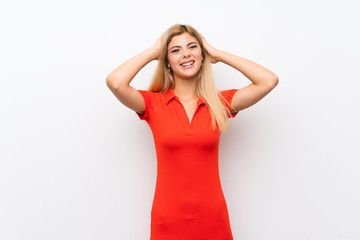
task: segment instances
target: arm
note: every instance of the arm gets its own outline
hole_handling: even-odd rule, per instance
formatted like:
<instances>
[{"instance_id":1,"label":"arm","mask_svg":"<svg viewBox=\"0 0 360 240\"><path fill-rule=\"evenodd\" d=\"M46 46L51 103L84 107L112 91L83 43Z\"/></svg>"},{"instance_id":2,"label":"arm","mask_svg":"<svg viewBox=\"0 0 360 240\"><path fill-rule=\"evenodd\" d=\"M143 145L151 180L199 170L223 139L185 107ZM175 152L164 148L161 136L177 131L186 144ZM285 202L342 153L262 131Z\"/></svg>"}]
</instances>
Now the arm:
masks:
<instances>
[{"instance_id":1,"label":"arm","mask_svg":"<svg viewBox=\"0 0 360 240\"><path fill-rule=\"evenodd\" d=\"M160 36L154 45L123 63L109 74L106 79L106 83L109 88L118 99L122 103L129 108L139 113L143 113L145 110L145 102L142 95L136 89L129 85L132 80L139 71L146 65L153 60L158 58L161 41L162 36Z\"/></svg>"},{"instance_id":2,"label":"arm","mask_svg":"<svg viewBox=\"0 0 360 240\"><path fill-rule=\"evenodd\" d=\"M247 86L243 88L238 90L234 95L232 100L231 105L235 110L235 112L242 110L251 106L255 104L269 93L278 83L278 77L273 73L269 70L251 61L246 59L221 50L216 49L209 45L203 37L204 46L210 57L212 64L220 61L236 69L246 76L252 83Z\"/></svg>"}]
</instances>

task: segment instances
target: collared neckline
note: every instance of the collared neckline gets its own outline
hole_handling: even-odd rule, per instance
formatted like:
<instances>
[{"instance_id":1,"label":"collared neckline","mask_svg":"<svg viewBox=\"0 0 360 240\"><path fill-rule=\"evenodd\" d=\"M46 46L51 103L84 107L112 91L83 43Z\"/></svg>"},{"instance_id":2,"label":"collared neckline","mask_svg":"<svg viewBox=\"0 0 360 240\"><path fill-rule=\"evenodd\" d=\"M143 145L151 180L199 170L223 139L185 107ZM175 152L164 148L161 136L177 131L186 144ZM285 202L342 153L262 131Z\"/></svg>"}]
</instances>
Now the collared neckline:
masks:
<instances>
[{"instance_id":1,"label":"collared neckline","mask_svg":"<svg viewBox=\"0 0 360 240\"><path fill-rule=\"evenodd\" d=\"M169 104L171 100L176 99L179 101L180 101L178 97L175 94L172 88L170 88L165 94L164 92L165 96L166 104ZM202 97L201 96L198 100L197 105L204 104L206 104L206 102L204 98Z\"/></svg>"}]
</instances>

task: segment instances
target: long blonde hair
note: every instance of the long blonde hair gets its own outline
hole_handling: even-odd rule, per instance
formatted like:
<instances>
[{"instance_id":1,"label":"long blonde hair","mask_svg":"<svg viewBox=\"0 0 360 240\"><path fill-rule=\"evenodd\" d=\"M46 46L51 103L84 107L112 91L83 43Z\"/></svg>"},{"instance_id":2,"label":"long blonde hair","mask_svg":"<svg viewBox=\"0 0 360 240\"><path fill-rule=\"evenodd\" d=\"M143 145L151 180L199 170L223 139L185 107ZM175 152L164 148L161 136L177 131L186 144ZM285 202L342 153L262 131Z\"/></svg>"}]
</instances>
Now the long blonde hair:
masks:
<instances>
[{"instance_id":1,"label":"long blonde hair","mask_svg":"<svg viewBox=\"0 0 360 240\"><path fill-rule=\"evenodd\" d=\"M168 45L173 37L186 32L197 39L201 48L203 59L203 63L198 73L198 76L196 84L197 93L198 97L203 97L210 111L213 129L215 130L217 125L220 131L226 131L227 125L227 120L230 115L230 111L223 104L230 105L219 93L215 86L211 63L208 55L204 48L201 36L192 26L177 24L172 26L163 34L157 68L149 87L149 91L166 93L171 88L175 88L175 80L172 72L168 71L167 65L168 61L167 59Z\"/></svg>"}]
</instances>

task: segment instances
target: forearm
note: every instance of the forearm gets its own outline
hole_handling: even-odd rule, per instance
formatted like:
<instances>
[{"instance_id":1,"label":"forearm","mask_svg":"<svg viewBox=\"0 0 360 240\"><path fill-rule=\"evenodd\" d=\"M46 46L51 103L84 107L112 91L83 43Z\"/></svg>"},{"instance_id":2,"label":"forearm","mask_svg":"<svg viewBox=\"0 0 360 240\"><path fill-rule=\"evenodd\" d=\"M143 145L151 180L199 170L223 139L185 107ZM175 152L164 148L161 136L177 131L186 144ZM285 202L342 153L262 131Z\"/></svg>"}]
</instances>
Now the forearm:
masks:
<instances>
[{"instance_id":1,"label":"forearm","mask_svg":"<svg viewBox=\"0 0 360 240\"><path fill-rule=\"evenodd\" d=\"M109 87L113 88L117 88L123 86L129 86L129 85L132 80L141 69L150 62L155 59L156 59L156 49L152 48L148 48L142 52L123 63L109 74L106 79L106 82Z\"/></svg>"},{"instance_id":2,"label":"forearm","mask_svg":"<svg viewBox=\"0 0 360 240\"><path fill-rule=\"evenodd\" d=\"M244 58L240 57L224 51L220 50L216 50L216 60L224 63L236 69L246 76L246 77L256 85L272 85L277 84L278 78L274 73L262 66Z\"/></svg>"}]
</instances>

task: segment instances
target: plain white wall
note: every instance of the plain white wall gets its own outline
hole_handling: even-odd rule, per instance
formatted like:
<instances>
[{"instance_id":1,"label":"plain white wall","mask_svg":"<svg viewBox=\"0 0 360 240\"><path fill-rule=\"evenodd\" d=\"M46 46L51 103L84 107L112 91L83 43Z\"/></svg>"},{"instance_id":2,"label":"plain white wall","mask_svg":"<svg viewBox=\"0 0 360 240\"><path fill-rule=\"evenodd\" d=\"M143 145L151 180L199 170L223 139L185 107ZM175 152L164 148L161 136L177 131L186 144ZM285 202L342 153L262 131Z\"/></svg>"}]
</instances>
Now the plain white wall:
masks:
<instances>
[{"instance_id":1,"label":"plain white wall","mask_svg":"<svg viewBox=\"0 0 360 240\"><path fill-rule=\"evenodd\" d=\"M156 177L156 159L153 140L149 127L115 98L105 84L105 77L124 61L151 46L162 32L175 23L189 23L202 33L213 46L257 62L275 72L280 78L279 86L259 103L244 111L230 121L229 131L221 137L220 145L220 176L228 206L233 233L235 240L360 240L360 217L359 83L360 50L359 48L359 1L274 0L228 1L119 1L72 1L51 2L47 1L1 1L0 8L1 38L0 71L0 240L48 240L149 239L150 227L150 213ZM240 88L250 83L242 74L222 63L213 66L218 89ZM138 89L146 89L157 64L153 61L137 75L131 84Z\"/></svg>"}]
</instances>

